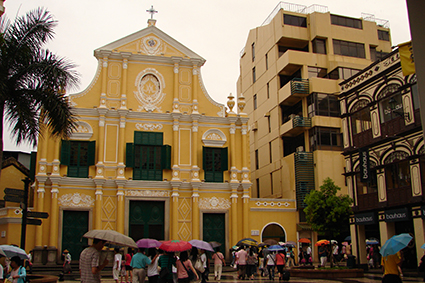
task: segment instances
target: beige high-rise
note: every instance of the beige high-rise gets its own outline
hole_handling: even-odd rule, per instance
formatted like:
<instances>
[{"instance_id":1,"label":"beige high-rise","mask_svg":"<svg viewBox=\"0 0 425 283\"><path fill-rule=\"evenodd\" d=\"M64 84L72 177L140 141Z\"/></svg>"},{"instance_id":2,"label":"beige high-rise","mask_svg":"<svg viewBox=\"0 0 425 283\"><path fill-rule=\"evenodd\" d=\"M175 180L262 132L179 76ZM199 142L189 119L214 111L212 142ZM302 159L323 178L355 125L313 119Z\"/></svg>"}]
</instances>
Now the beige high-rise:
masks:
<instances>
[{"instance_id":1,"label":"beige high-rise","mask_svg":"<svg viewBox=\"0 0 425 283\"><path fill-rule=\"evenodd\" d=\"M304 197L310 190L319 188L325 178L330 177L342 189L342 193L348 193L344 175L344 165L341 120L338 96L340 89L338 84L347 79L391 51L390 32L386 21L375 19L373 15L363 14L363 18L353 18L331 14L326 6L314 5L309 7L281 2L261 26L255 28L250 31L240 59L240 75L237 83L238 93L246 98L246 111L249 117L249 127L252 192L252 198L271 198L296 199L298 212L297 229L300 237L313 237L304 222Z\"/></svg>"}]
</instances>

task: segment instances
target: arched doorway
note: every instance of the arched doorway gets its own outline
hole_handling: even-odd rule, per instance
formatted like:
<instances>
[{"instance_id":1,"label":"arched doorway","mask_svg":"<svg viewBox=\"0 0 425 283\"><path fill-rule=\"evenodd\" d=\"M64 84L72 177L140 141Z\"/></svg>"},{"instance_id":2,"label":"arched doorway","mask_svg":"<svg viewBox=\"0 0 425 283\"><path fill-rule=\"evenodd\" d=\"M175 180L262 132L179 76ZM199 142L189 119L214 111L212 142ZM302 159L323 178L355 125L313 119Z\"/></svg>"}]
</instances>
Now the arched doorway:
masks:
<instances>
[{"instance_id":1,"label":"arched doorway","mask_svg":"<svg viewBox=\"0 0 425 283\"><path fill-rule=\"evenodd\" d=\"M276 223L269 223L264 227L262 231L261 238L263 242L268 239L273 239L279 242L286 242L286 233L284 229L280 224Z\"/></svg>"}]
</instances>

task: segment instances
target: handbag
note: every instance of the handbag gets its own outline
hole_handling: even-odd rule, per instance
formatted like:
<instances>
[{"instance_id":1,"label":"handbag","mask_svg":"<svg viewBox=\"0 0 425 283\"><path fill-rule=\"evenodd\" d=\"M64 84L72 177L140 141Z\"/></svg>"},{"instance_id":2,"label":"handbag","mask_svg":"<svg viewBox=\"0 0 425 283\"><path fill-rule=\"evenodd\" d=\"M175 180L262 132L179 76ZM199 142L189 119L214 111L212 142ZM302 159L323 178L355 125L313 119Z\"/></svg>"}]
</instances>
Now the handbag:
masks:
<instances>
[{"instance_id":1,"label":"handbag","mask_svg":"<svg viewBox=\"0 0 425 283\"><path fill-rule=\"evenodd\" d=\"M181 263L186 271L188 275L189 280L191 281L195 278L194 271L193 273L192 269L187 269L187 268L184 263L185 262L181 262Z\"/></svg>"},{"instance_id":2,"label":"handbag","mask_svg":"<svg viewBox=\"0 0 425 283\"><path fill-rule=\"evenodd\" d=\"M159 278L161 279L165 279L169 276L170 272L168 268L169 267L164 266L166 267L162 267L159 273Z\"/></svg>"},{"instance_id":3,"label":"handbag","mask_svg":"<svg viewBox=\"0 0 425 283\"><path fill-rule=\"evenodd\" d=\"M199 272L204 273L205 269L201 260L199 259L201 258L198 258L195 263L195 264L194 268L199 271Z\"/></svg>"}]
</instances>

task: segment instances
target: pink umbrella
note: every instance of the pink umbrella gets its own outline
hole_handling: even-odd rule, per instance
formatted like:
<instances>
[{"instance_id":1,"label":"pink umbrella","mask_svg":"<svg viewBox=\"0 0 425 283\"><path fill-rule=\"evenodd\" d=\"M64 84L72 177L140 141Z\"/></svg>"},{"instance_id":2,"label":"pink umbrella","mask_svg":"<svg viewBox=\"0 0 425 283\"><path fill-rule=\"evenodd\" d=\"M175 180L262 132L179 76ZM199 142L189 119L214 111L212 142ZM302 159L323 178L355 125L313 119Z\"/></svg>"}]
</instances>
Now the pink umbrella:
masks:
<instances>
[{"instance_id":1,"label":"pink umbrella","mask_svg":"<svg viewBox=\"0 0 425 283\"><path fill-rule=\"evenodd\" d=\"M192 248L192 245L189 243L185 241L177 240L173 240L169 241L166 241L162 242L161 246L158 248L167 252L180 252L188 250Z\"/></svg>"},{"instance_id":2,"label":"pink umbrella","mask_svg":"<svg viewBox=\"0 0 425 283\"><path fill-rule=\"evenodd\" d=\"M160 246L161 246L162 243L157 240L153 239L145 238L146 239L141 239L136 242L137 246L140 248L156 248Z\"/></svg>"}]
</instances>

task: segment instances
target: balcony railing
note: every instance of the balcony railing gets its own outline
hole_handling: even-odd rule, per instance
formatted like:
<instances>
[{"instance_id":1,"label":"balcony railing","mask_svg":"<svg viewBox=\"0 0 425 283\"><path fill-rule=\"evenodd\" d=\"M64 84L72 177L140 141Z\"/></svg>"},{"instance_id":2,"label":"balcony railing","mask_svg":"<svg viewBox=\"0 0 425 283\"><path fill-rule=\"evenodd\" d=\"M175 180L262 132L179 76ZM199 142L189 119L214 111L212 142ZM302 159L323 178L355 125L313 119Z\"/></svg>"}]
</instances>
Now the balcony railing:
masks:
<instances>
[{"instance_id":1,"label":"balcony railing","mask_svg":"<svg viewBox=\"0 0 425 283\"><path fill-rule=\"evenodd\" d=\"M312 118L308 117L295 116L292 121L293 121L293 127L311 127L312 124L311 119Z\"/></svg>"},{"instance_id":2,"label":"balcony railing","mask_svg":"<svg viewBox=\"0 0 425 283\"><path fill-rule=\"evenodd\" d=\"M292 95L301 94L308 95L309 93L309 83L308 79L295 78L291 80L291 93Z\"/></svg>"},{"instance_id":3,"label":"balcony railing","mask_svg":"<svg viewBox=\"0 0 425 283\"><path fill-rule=\"evenodd\" d=\"M297 208L304 208L307 206L304 202L306 196L310 191L315 189L314 178L314 171L313 152L305 152L297 152L294 154L295 168L296 188L296 192Z\"/></svg>"}]
</instances>

